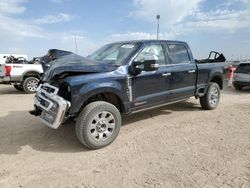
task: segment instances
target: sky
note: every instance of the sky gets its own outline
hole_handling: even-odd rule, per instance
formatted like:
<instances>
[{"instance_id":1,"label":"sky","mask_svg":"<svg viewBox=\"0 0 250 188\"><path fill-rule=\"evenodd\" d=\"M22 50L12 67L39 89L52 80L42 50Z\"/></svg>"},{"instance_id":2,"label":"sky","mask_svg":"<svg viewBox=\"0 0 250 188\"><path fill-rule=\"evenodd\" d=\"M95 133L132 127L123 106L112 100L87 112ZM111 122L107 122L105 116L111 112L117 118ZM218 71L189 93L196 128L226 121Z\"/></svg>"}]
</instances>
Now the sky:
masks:
<instances>
[{"instance_id":1,"label":"sky","mask_svg":"<svg viewBox=\"0 0 250 188\"><path fill-rule=\"evenodd\" d=\"M178 40L188 42L193 52L194 58L205 58L211 50L216 50L224 53L227 59L234 60L250 58L250 0L0 0L0 53L17 54L26 54L31 58L44 55L50 49L62 49L76 52L75 38L77 42L77 53L84 56L89 54L103 45L111 42L127 40L148 39L156 39L156 28L157 24L156 15L160 14L160 39L169 40Z\"/></svg>"}]
</instances>

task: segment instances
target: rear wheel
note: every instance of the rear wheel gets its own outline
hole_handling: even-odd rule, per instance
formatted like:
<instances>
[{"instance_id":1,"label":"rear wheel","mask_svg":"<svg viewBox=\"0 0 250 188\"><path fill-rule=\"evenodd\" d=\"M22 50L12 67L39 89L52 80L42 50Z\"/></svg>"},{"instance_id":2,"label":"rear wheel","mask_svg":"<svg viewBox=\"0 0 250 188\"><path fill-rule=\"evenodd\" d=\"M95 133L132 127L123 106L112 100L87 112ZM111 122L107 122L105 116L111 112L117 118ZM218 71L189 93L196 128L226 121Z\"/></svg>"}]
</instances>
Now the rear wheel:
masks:
<instances>
[{"instance_id":1,"label":"rear wheel","mask_svg":"<svg viewBox=\"0 0 250 188\"><path fill-rule=\"evenodd\" d=\"M17 89L19 91L23 91L23 88L21 84L20 85L16 84L15 83L14 88Z\"/></svg>"},{"instance_id":2,"label":"rear wheel","mask_svg":"<svg viewBox=\"0 0 250 188\"><path fill-rule=\"evenodd\" d=\"M210 110L214 109L218 106L220 99L220 89L217 83L209 83L208 89L206 94L202 97L200 97L200 103L203 109Z\"/></svg>"},{"instance_id":3,"label":"rear wheel","mask_svg":"<svg viewBox=\"0 0 250 188\"><path fill-rule=\"evenodd\" d=\"M38 86L39 80L39 79L35 77L29 77L25 79L22 86L25 92L28 93L35 93Z\"/></svg>"},{"instance_id":4,"label":"rear wheel","mask_svg":"<svg viewBox=\"0 0 250 188\"><path fill-rule=\"evenodd\" d=\"M242 86L241 86L237 84L233 83L234 88L237 90L242 90Z\"/></svg>"},{"instance_id":5,"label":"rear wheel","mask_svg":"<svg viewBox=\"0 0 250 188\"><path fill-rule=\"evenodd\" d=\"M79 116L77 120L75 129L77 137L81 143L90 149L97 149L102 148L110 144L114 141L118 134L120 129L121 123L121 116L119 110L113 105L109 103L102 101L96 101L98 102L93 102L87 105L82 111Z\"/></svg>"}]
</instances>

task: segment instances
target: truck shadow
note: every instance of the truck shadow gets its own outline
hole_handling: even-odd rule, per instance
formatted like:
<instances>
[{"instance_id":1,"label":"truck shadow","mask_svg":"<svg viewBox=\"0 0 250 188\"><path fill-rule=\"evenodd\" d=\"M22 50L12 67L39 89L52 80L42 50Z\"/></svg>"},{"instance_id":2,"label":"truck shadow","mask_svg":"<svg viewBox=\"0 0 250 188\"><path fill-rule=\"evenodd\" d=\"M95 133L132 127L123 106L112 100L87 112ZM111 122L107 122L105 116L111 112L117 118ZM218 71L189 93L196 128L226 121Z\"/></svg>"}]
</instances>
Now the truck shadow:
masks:
<instances>
[{"instance_id":1,"label":"truck shadow","mask_svg":"<svg viewBox=\"0 0 250 188\"><path fill-rule=\"evenodd\" d=\"M168 105L152 109L145 111L143 111L133 114L127 116L123 116L123 125L126 125L131 124L135 122L147 119L153 118L160 115L169 115L176 111L194 111L201 110L201 108L199 104L193 103L188 101L184 101L182 102L177 103L170 105Z\"/></svg>"},{"instance_id":2,"label":"truck shadow","mask_svg":"<svg viewBox=\"0 0 250 188\"><path fill-rule=\"evenodd\" d=\"M21 150L25 150L30 147L35 150L45 152L64 153L87 152L85 151L92 152L84 147L77 139L75 133L75 127L73 122L69 122L60 127L58 130L54 130L44 125L37 119L29 114L28 111L13 111L0 118L0 154L18 154ZM151 118L155 116L162 115L168 115L175 111L195 111L201 109L197 105L186 101L177 104L154 109L128 116L123 117L123 125L128 125L140 120L145 119Z\"/></svg>"},{"instance_id":3,"label":"truck shadow","mask_svg":"<svg viewBox=\"0 0 250 188\"><path fill-rule=\"evenodd\" d=\"M88 151L78 141L75 135L73 123L68 123L63 126L57 130L54 130L46 126L37 119L29 114L28 111L12 111L5 116L0 118L0 154L16 154L20 151L30 147L38 151L51 152L62 153L71 152L69 153Z\"/></svg>"},{"instance_id":4,"label":"truck shadow","mask_svg":"<svg viewBox=\"0 0 250 188\"><path fill-rule=\"evenodd\" d=\"M14 95L27 94L23 91L19 91L14 88L14 86L10 85L3 85L5 86L1 86L0 89L0 95Z\"/></svg>"},{"instance_id":5,"label":"truck shadow","mask_svg":"<svg viewBox=\"0 0 250 188\"><path fill-rule=\"evenodd\" d=\"M241 90L240 91L234 90L236 89L232 86L225 88L222 93L233 95L242 95L249 94L250 92L250 87L245 87Z\"/></svg>"}]
</instances>

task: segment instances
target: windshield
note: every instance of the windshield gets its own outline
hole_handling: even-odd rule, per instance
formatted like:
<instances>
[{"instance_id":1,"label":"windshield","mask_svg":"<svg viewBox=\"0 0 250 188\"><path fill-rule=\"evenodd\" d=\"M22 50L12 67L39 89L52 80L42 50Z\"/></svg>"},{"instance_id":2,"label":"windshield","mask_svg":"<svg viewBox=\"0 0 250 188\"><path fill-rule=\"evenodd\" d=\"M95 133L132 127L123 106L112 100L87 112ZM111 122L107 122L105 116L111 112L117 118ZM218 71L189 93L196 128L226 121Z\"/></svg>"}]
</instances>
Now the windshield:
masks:
<instances>
[{"instance_id":1,"label":"windshield","mask_svg":"<svg viewBox=\"0 0 250 188\"><path fill-rule=\"evenodd\" d=\"M113 64L119 66L121 66L124 60L129 57L132 52L138 47L138 44L134 43L114 43L116 44L111 44L103 46L92 54L87 57L89 59L95 61L99 61Z\"/></svg>"}]
</instances>

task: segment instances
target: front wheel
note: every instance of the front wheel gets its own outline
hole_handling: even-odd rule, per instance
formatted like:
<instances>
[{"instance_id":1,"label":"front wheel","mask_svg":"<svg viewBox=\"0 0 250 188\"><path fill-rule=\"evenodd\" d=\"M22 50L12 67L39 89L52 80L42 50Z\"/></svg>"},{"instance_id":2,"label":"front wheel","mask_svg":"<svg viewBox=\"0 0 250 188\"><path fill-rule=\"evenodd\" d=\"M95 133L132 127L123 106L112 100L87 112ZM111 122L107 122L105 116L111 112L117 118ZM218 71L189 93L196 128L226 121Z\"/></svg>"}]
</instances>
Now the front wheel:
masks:
<instances>
[{"instance_id":1,"label":"front wheel","mask_svg":"<svg viewBox=\"0 0 250 188\"><path fill-rule=\"evenodd\" d=\"M218 106L220 99L220 89L217 83L209 83L208 89L206 94L202 97L200 97L200 103L202 108L207 110L211 110L216 108Z\"/></svg>"},{"instance_id":2,"label":"front wheel","mask_svg":"<svg viewBox=\"0 0 250 188\"><path fill-rule=\"evenodd\" d=\"M29 77L25 79L22 86L25 92L28 93L35 93L38 86L39 80L39 79L35 77Z\"/></svg>"},{"instance_id":3,"label":"front wheel","mask_svg":"<svg viewBox=\"0 0 250 188\"><path fill-rule=\"evenodd\" d=\"M96 101L98 102L93 102L87 105L82 111L79 116L77 120L75 129L77 137L81 143L90 149L97 149L102 148L110 144L114 141L118 134L120 129L121 123L121 116L119 110L113 105L107 102L101 101Z\"/></svg>"}]
</instances>

